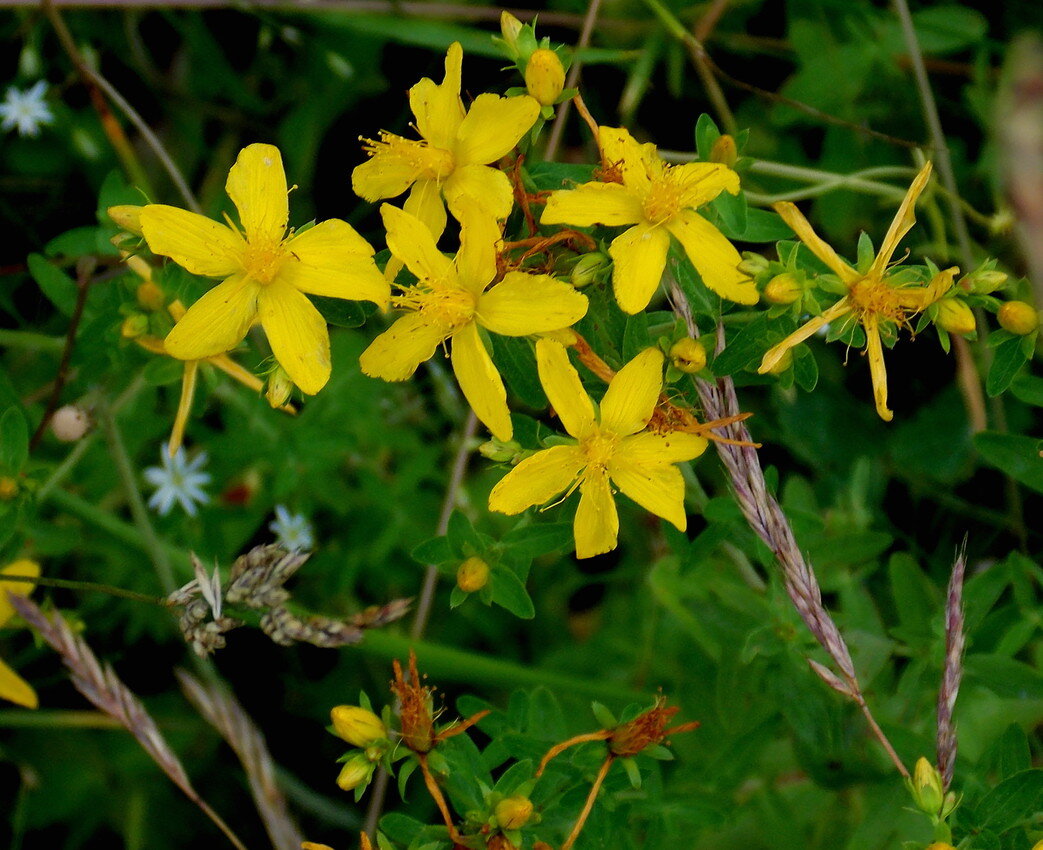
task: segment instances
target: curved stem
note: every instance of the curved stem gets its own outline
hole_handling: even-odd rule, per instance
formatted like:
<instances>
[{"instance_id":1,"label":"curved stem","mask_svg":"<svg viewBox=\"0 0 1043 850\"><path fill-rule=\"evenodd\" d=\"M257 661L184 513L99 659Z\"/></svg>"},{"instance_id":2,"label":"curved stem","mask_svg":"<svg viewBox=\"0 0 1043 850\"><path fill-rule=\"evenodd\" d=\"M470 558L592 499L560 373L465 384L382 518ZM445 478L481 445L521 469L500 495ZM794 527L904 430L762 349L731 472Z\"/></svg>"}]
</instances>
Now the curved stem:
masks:
<instances>
[{"instance_id":1,"label":"curved stem","mask_svg":"<svg viewBox=\"0 0 1043 850\"><path fill-rule=\"evenodd\" d=\"M544 154L544 158L548 161L553 161L557 155L572 102L568 100L560 105L552 127ZM590 0L584 19L580 35L574 47L574 55L589 45L601 5L601 0ZM575 56L565 81L565 88L576 88L582 64Z\"/></svg>"},{"instance_id":2,"label":"curved stem","mask_svg":"<svg viewBox=\"0 0 1043 850\"><path fill-rule=\"evenodd\" d=\"M585 802L584 806L566 841L562 844L560 850L571 850L591 812L601 787L615 759L611 754L606 757L600 768Z\"/></svg>"}]
</instances>

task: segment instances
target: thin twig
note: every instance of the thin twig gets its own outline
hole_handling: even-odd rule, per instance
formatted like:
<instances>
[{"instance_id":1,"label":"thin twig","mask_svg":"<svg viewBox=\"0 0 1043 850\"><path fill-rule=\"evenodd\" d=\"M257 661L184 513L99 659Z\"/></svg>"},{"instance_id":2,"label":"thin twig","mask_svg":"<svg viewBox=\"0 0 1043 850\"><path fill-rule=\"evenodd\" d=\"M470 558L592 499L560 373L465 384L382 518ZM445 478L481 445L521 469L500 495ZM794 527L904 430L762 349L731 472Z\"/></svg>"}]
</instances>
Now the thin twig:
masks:
<instances>
[{"instance_id":1,"label":"thin twig","mask_svg":"<svg viewBox=\"0 0 1043 850\"><path fill-rule=\"evenodd\" d=\"M166 607L166 604L163 599L114 586L99 583L74 580L69 580L38 576L4 575L2 582L26 582L37 586L52 587L74 590L80 590L100 592L109 595Z\"/></svg>"},{"instance_id":2,"label":"thin twig","mask_svg":"<svg viewBox=\"0 0 1043 850\"><path fill-rule=\"evenodd\" d=\"M589 45L601 5L601 0L590 0L585 15L580 35L574 47L574 57L565 81L565 88L576 88L581 70L581 63L577 54ZM571 105L571 99L561 104L551 130L544 155L545 161L553 161L556 157L560 146Z\"/></svg>"},{"instance_id":3,"label":"thin twig","mask_svg":"<svg viewBox=\"0 0 1043 850\"><path fill-rule=\"evenodd\" d=\"M602 785L614 761L614 757L609 753L601 765L586 799L584 806L566 840L561 846L560 850L570 850L573 845L578 838L592 809Z\"/></svg>"},{"instance_id":4,"label":"thin twig","mask_svg":"<svg viewBox=\"0 0 1043 850\"><path fill-rule=\"evenodd\" d=\"M946 652L941 685L939 690L937 708L937 765L946 791L951 784L955 767L958 746L954 716L954 709L961 682L963 669L963 656L966 642L963 603L963 585L966 568L966 552L967 542L966 537L958 550L954 562L946 596L945 623Z\"/></svg>"}]
</instances>

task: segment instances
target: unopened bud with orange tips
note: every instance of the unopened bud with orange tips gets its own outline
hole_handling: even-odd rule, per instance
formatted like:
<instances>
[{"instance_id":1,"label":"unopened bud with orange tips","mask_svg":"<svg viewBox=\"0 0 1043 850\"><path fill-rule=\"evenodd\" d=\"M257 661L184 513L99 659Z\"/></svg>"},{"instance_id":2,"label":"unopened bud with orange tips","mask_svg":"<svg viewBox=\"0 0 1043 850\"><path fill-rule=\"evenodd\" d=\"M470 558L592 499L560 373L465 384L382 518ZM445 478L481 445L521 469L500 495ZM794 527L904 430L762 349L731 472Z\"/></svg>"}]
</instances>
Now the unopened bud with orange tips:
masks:
<instances>
[{"instance_id":1,"label":"unopened bud with orange tips","mask_svg":"<svg viewBox=\"0 0 1043 850\"><path fill-rule=\"evenodd\" d=\"M726 134L718 137L711 149L709 160L714 163L719 163L725 165L730 168L734 166L738 158L738 154L736 142L733 136Z\"/></svg>"}]
</instances>

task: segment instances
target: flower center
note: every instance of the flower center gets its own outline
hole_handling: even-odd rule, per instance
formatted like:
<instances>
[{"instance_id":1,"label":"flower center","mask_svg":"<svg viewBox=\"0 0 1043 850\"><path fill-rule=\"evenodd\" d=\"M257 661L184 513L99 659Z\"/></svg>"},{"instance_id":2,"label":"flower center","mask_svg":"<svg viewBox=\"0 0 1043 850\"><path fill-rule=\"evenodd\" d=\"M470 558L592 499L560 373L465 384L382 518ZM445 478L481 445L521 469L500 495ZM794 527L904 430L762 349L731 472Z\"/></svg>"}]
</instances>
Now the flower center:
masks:
<instances>
[{"instance_id":1,"label":"flower center","mask_svg":"<svg viewBox=\"0 0 1043 850\"><path fill-rule=\"evenodd\" d=\"M453 172L455 165L453 154L447 150L431 146L425 141L410 140L387 132L381 132L379 140L363 140L365 151L371 156L383 160L389 169L397 167L407 169L415 175L415 179L431 179L441 182Z\"/></svg>"},{"instance_id":2,"label":"flower center","mask_svg":"<svg viewBox=\"0 0 1043 850\"><path fill-rule=\"evenodd\" d=\"M875 315L901 323L905 320L910 311L902 302L900 289L889 285L878 276L872 275L860 279L849 285L849 297L854 307L854 311L860 318L867 315Z\"/></svg>"},{"instance_id":3,"label":"flower center","mask_svg":"<svg viewBox=\"0 0 1043 850\"><path fill-rule=\"evenodd\" d=\"M669 172L661 178L653 178L649 191L644 200L643 207L646 218L650 221L657 224L670 219L680 211L683 187L669 177Z\"/></svg>"},{"instance_id":4,"label":"flower center","mask_svg":"<svg viewBox=\"0 0 1043 850\"><path fill-rule=\"evenodd\" d=\"M270 283L278 273L288 255L281 242L262 241L254 243L247 242L243 258L243 267L248 276L259 283L266 284Z\"/></svg>"},{"instance_id":5,"label":"flower center","mask_svg":"<svg viewBox=\"0 0 1043 850\"><path fill-rule=\"evenodd\" d=\"M476 305L476 298L468 291L454 287L432 288L411 287L402 294L391 298L394 306L419 312L425 316L430 323L444 327L448 333L454 331L473 321Z\"/></svg>"},{"instance_id":6,"label":"flower center","mask_svg":"<svg viewBox=\"0 0 1043 850\"><path fill-rule=\"evenodd\" d=\"M580 445L586 457L587 465L584 474L597 473L604 473L607 467L617 449L620 438L614 433L597 429L582 441Z\"/></svg>"}]
</instances>

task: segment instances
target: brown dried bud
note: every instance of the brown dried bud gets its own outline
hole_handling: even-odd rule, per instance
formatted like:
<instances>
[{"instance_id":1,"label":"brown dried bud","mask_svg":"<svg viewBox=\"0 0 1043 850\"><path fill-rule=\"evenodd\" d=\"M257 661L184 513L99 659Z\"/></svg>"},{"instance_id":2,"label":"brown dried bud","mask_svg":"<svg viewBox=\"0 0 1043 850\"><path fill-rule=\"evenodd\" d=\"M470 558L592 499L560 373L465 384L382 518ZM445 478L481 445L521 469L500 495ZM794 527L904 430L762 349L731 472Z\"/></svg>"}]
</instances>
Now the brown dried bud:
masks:
<instances>
[{"instance_id":1,"label":"brown dried bud","mask_svg":"<svg viewBox=\"0 0 1043 850\"><path fill-rule=\"evenodd\" d=\"M680 709L676 707L665 707L665 698L660 696L653 707L636 718L613 729L608 739L609 752L618 757L627 757L635 755L649 747L661 743L668 733L688 731L699 726L697 722L689 723L667 730L666 725Z\"/></svg>"}]
</instances>

